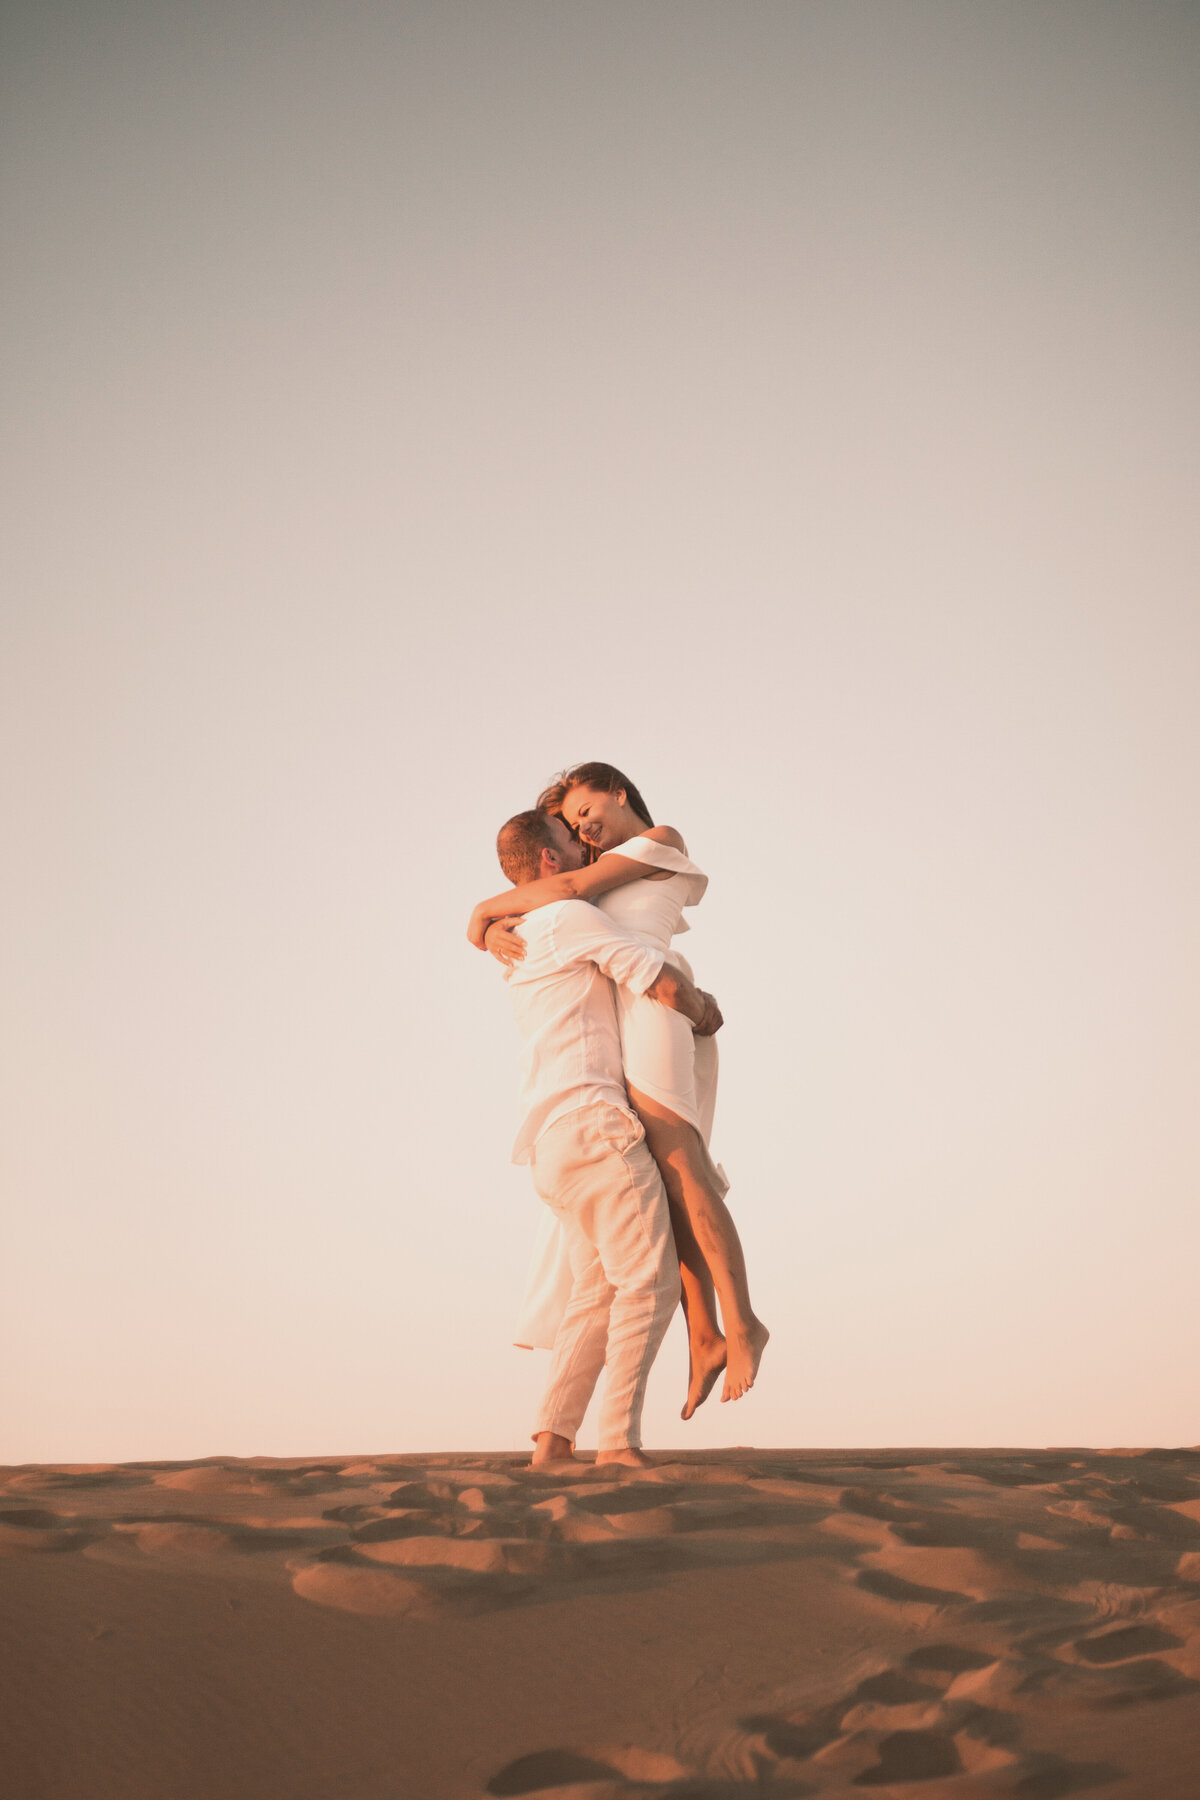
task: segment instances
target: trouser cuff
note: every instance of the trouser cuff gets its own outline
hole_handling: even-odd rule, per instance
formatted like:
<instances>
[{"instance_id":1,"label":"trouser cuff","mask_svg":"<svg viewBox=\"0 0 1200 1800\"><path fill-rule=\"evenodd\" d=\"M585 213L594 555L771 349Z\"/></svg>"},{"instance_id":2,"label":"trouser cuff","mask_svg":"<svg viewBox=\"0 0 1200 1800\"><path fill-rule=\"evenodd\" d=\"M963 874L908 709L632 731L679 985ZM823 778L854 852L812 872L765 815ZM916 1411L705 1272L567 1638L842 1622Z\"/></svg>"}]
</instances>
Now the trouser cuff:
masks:
<instances>
[{"instance_id":1,"label":"trouser cuff","mask_svg":"<svg viewBox=\"0 0 1200 1800\"><path fill-rule=\"evenodd\" d=\"M538 1417L531 1434L534 1438L543 1433L550 1433L563 1437L574 1444L577 1437L580 1422L558 1417Z\"/></svg>"}]
</instances>

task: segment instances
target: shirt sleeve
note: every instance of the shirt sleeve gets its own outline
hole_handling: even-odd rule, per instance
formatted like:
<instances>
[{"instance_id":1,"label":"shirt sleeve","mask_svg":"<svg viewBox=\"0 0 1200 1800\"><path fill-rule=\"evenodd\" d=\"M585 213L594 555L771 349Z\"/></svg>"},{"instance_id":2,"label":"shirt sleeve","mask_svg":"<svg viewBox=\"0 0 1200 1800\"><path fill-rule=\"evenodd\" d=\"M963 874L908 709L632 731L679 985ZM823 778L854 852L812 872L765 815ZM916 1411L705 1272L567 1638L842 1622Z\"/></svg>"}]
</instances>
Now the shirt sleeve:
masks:
<instances>
[{"instance_id":1,"label":"shirt sleeve","mask_svg":"<svg viewBox=\"0 0 1200 1800\"><path fill-rule=\"evenodd\" d=\"M665 959L664 954L620 927L589 903L579 900L571 900L563 903L554 928L555 950L562 966L577 961L592 961L615 983L638 995L643 994L660 973Z\"/></svg>"}]
</instances>

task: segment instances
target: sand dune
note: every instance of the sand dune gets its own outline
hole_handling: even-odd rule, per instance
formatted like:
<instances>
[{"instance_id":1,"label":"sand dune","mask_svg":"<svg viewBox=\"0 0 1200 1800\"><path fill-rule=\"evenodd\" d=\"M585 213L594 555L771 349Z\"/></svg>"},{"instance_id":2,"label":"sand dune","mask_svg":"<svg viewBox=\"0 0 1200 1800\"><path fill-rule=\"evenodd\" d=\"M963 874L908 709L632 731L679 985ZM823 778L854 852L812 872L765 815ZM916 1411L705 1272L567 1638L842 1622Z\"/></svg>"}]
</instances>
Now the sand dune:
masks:
<instances>
[{"instance_id":1,"label":"sand dune","mask_svg":"<svg viewBox=\"0 0 1200 1800\"><path fill-rule=\"evenodd\" d=\"M1019 1796L1039 1800L1077 1793L1169 1800L1200 1791L1200 1452L741 1452L680 1456L642 1474L587 1464L545 1473L512 1456L341 1457L0 1470L0 1666L6 1697L0 1746L10 1800L431 1800L531 1794L542 1800L749 1800L749 1796Z\"/></svg>"}]
</instances>

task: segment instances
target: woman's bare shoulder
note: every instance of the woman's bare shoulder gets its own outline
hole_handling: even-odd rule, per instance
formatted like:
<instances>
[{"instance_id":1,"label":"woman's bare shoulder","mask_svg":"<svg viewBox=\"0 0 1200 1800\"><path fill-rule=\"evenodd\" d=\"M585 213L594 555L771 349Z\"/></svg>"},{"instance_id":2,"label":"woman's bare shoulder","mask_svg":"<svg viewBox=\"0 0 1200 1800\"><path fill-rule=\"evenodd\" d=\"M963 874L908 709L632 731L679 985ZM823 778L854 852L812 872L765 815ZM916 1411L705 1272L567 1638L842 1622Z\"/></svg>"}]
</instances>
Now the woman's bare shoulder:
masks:
<instances>
[{"instance_id":1,"label":"woman's bare shoulder","mask_svg":"<svg viewBox=\"0 0 1200 1800\"><path fill-rule=\"evenodd\" d=\"M665 844L683 854L687 854L686 844L681 834L672 827L659 825L647 828L641 835L654 841Z\"/></svg>"}]
</instances>

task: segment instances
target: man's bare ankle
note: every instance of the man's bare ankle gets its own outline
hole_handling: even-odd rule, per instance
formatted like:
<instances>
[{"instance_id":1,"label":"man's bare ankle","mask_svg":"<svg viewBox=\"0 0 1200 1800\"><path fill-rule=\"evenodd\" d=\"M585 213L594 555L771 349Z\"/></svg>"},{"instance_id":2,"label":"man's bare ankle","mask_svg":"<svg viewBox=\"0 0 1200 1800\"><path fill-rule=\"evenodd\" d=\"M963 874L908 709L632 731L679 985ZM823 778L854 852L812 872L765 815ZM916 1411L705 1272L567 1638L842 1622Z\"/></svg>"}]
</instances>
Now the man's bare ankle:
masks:
<instances>
[{"instance_id":1,"label":"man's bare ankle","mask_svg":"<svg viewBox=\"0 0 1200 1800\"><path fill-rule=\"evenodd\" d=\"M596 1465L615 1464L638 1468L650 1468L655 1466L652 1460L641 1449L627 1446L626 1447L597 1452Z\"/></svg>"},{"instance_id":2,"label":"man's bare ankle","mask_svg":"<svg viewBox=\"0 0 1200 1800\"><path fill-rule=\"evenodd\" d=\"M531 1461L533 1466L551 1462L575 1461L573 1442L562 1435L547 1431L534 1434L534 1449Z\"/></svg>"}]
</instances>

